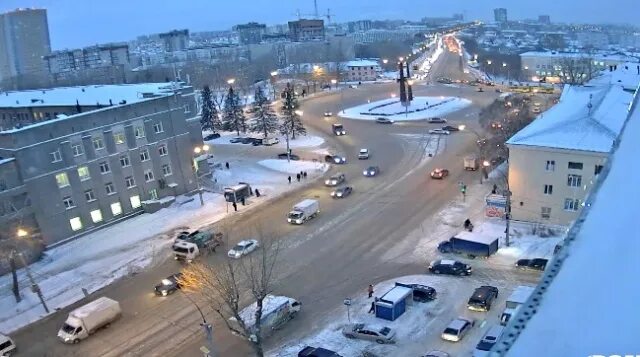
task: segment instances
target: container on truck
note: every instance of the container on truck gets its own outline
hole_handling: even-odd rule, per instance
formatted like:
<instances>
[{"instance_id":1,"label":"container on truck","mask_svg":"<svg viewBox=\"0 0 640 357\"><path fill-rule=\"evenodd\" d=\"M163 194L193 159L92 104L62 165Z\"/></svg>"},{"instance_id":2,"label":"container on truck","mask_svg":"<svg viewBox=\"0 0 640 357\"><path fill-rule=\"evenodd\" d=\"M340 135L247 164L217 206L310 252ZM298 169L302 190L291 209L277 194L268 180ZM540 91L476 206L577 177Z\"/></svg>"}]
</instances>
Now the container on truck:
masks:
<instances>
[{"instance_id":1,"label":"container on truck","mask_svg":"<svg viewBox=\"0 0 640 357\"><path fill-rule=\"evenodd\" d=\"M498 239L499 238L480 234L463 231L447 240L442 242L438 245L438 250L442 253L448 253L465 254L473 258L478 256L483 257L488 257L498 251Z\"/></svg>"},{"instance_id":2,"label":"container on truck","mask_svg":"<svg viewBox=\"0 0 640 357\"><path fill-rule=\"evenodd\" d=\"M287 322L295 317L301 308L301 303L295 299L289 297L283 296L267 295L263 301L261 324L262 333L263 337L269 334L270 331L278 329ZM257 304L255 302L239 312L239 315L245 325L252 333L251 339L255 340L257 331L255 329ZM229 319L232 325L239 325L234 316Z\"/></svg>"},{"instance_id":3,"label":"container on truck","mask_svg":"<svg viewBox=\"0 0 640 357\"><path fill-rule=\"evenodd\" d=\"M119 303L116 301L106 297L101 297L70 312L65 322L58 332L58 336L64 343L77 343L93 334L99 329L108 325L118 319L122 313Z\"/></svg>"},{"instance_id":4,"label":"container on truck","mask_svg":"<svg viewBox=\"0 0 640 357\"><path fill-rule=\"evenodd\" d=\"M506 325L509 321L518 311L521 306L526 303L526 302L533 293L535 288L531 286L517 286L511 294L507 299L505 305L505 309L501 316L501 325Z\"/></svg>"},{"instance_id":5,"label":"container on truck","mask_svg":"<svg viewBox=\"0 0 640 357\"><path fill-rule=\"evenodd\" d=\"M287 221L292 224L302 224L308 220L316 216L319 212L319 203L317 200L309 199L305 199L295 205L289 213L287 217Z\"/></svg>"},{"instance_id":6,"label":"container on truck","mask_svg":"<svg viewBox=\"0 0 640 357\"><path fill-rule=\"evenodd\" d=\"M469 156L464 158L464 169L466 170L475 171L478 169L479 165L479 161L476 157L472 156Z\"/></svg>"},{"instance_id":7,"label":"container on truck","mask_svg":"<svg viewBox=\"0 0 640 357\"><path fill-rule=\"evenodd\" d=\"M222 245L222 233L215 233L204 231L196 231L186 235L182 234L178 236L172 248L174 252L174 259L184 261L191 262L200 254L215 251L215 247Z\"/></svg>"}]
</instances>

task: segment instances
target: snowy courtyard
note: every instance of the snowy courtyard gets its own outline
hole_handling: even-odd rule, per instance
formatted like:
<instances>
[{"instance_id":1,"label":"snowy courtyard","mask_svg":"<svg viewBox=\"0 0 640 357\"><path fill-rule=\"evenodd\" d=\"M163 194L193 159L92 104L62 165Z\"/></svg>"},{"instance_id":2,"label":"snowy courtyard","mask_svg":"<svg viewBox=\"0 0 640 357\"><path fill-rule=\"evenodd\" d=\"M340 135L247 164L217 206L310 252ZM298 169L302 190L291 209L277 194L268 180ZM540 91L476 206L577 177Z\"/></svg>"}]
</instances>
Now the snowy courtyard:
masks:
<instances>
[{"instance_id":1,"label":"snowy courtyard","mask_svg":"<svg viewBox=\"0 0 640 357\"><path fill-rule=\"evenodd\" d=\"M375 120L379 117L383 117L395 121L402 121L423 120L429 118L441 116L463 109L471 104L471 100L455 97L415 97L409 106L404 107L398 98L385 99L346 109L339 112L340 117L351 119L366 120Z\"/></svg>"}]
</instances>

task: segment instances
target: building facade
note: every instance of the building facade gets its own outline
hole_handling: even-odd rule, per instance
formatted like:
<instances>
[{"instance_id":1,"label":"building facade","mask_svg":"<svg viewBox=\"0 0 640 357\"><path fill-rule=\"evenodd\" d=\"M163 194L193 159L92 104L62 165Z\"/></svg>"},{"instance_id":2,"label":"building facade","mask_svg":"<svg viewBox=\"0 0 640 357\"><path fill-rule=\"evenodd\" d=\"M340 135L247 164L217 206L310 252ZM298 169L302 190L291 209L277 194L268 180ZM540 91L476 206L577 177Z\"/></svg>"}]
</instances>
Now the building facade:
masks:
<instances>
[{"instance_id":1,"label":"building facade","mask_svg":"<svg viewBox=\"0 0 640 357\"><path fill-rule=\"evenodd\" d=\"M51 50L49 31L48 26L47 13L45 9L20 9L0 14L0 80L3 80L22 75L43 74L43 68L42 57L49 54Z\"/></svg>"},{"instance_id":2,"label":"building facade","mask_svg":"<svg viewBox=\"0 0 640 357\"><path fill-rule=\"evenodd\" d=\"M266 32L266 25L253 22L250 23L237 25L233 28L238 34L240 44L244 45L253 44L258 44L262 42L262 38Z\"/></svg>"},{"instance_id":3,"label":"building facade","mask_svg":"<svg viewBox=\"0 0 640 357\"><path fill-rule=\"evenodd\" d=\"M494 21L498 23L505 23L508 21L507 14L507 9L505 8L497 8L495 9L494 10Z\"/></svg>"},{"instance_id":4,"label":"building facade","mask_svg":"<svg viewBox=\"0 0 640 357\"><path fill-rule=\"evenodd\" d=\"M319 41L325 39L325 34L324 21L317 19L302 19L295 21L288 21L289 31L289 37L291 41L299 42L312 41Z\"/></svg>"},{"instance_id":5,"label":"building facade","mask_svg":"<svg viewBox=\"0 0 640 357\"><path fill-rule=\"evenodd\" d=\"M544 51L544 52L533 51L520 54L522 75L529 80L546 77L549 82L559 82L566 78L570 72L575 76L581 76L582 80L587 81L592 78L595 74L610 67L630 62L637 62L637 59L623 55L598 53L594 54L575 52Z\"/></svg>"},{"instance_id":6,"label":"building facade","mask_svg":"<svg viewBox=\"0 0 640 357\"><path fill-rule=\"evenodd\" d=\"M125 43L118 44L117 43L92 46L80 49L57 51L43 57L50 80L55 85L71 83L78 81L90 82L93 84L111 84L124 83L126 79L126 71L130 70L131 58L130 60L129 46Z\"/></svg>"},{"instance_id":7,"label":"building facade","mask_svg":"<svg viewBox=\"0 0 640 357\"><path fill-rule=\"evenodd\" d=\"M165 46L165 51L169 52L180 51L187 49L189 45L189 30L186 29L182 30L174 30L169 32L157 34L159 38Z\"/></svg>"},{"instance_id":8,"label":"building facade","mask_svg":"<svg viewBox=\"0 0 640 357\"><path fill-rule=\"evenodd\" d=\"M193 88L173 83L151 84L73 87L39 91L9 92L0 99L0 116L2 128L0 132L0 207L0 223L4 228L19 225L34 225L26 228L29 232L38 231L47 245L97 229L104 225L141 212L145 200L156 200L189 192L197 188L193 167L193 148L203 144Z\"/></svg>"},{"instance_id":9,"label":"building facade","mask_svg":"<svg viewBox=\"0 0 640 357\"><path fill-rule=\"evenodd\" d=\"M350 61L345 64L346 72L346 80L355 82L366 81L375 81L379 72L381 71L380 65L377 61L369 60L356 60L354 61Z\"/></svg>"}]
</instances>

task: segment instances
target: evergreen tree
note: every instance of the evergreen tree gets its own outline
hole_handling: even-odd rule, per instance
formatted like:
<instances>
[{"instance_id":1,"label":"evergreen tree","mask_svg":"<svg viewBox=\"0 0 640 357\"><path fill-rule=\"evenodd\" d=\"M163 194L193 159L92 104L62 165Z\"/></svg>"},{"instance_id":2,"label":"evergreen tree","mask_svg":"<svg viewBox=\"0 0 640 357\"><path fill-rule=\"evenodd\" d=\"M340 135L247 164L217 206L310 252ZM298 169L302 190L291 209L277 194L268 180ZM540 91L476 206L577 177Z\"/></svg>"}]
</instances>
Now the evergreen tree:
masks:
<instances>
[{"instance_id":1,"label":"evergreen tree","mask_svg":"<svg viewBox=\"0 0 640 357\"><path fill-rule=\"evenodd\" d=\"M284 92L282 112L283 122L281 125L280 130L283 134L291 135L292 140L296 138L296 134L302 135L306 135L306 130L303 124L300 116L296 113L298 109L298 102L293 88L288 82Z\"/></svg>"},{"instance_id":2,"label":"evergreen tree","mask_svg":"<svg viewBox=\"0 0 640 357\"><path fill-rule=\"evenodd\" d=\"M261 86L258 86L255 91L253 107L255 115L255 117L251 122L250 131L260 133L262 133L266 139L269 133L274 133L278 128L278 118L273 109L271 103L265 95Z\"/></svg>"},{"instance_id":3,"label":"evergreen tree","mask_svg":"<svg viewBox=\"0 0 640 357\"><path fill-rule=\"evenodd\" d=\"M202 105L201 126L203 131L208 130L212 131L214 133L222 129L222 124L220 120L218 111L215 104L212 99L211 91L208 85L205 85L202 92Z\"/></svg>"},{"instance_id":4,"label":"evergreen tree","mask_svg":"<svg viewBox=\"0 0 640 357\"><path fill-rule=\"evenodd\" d=\"M241 131L245 133L247 129L246 120L243 109L241 105L239 95L230 87L224 102L224 106L222 124L223 130L232 131L236 131L239 136Z\"/></svg>"}]
</instances>

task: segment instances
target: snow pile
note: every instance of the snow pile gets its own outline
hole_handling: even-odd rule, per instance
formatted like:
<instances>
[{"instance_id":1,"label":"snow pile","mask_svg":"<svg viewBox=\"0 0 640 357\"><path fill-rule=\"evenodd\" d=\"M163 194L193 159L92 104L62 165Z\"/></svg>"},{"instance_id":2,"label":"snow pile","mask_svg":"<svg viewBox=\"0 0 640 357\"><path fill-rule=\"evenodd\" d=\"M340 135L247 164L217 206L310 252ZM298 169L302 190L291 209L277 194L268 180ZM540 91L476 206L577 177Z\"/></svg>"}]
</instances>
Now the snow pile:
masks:
<instances>
[{"instance_id":1,"label":"snow pile","mask_svg":"<svg viewBox=\"0 0 640 357\"><path fill-rule=\"evenodd\" d=\"M293 161L287 162L287 160L271 159L266 159L258 162L259 165L263 166L272 170L278 171L290 174L294 174L299 173L302 171L307 171L307 173L315 171L317 173L322 173L328 170L329 165L325 163L314 162L304 161Z\"/></svg>"},{"instance_id":2,"label":"snow pile","mask_svg":"<svg viewBox=\"0 0 640 357\"><path fill-rule=\"evenodd\" d=\"M414 99L408 107L403 106L399 100L394 98L382 100L346 109L339 113L340 117L351 119L368 120L375 120L380 116L397 121L423 120L432 117L440 116L463 109L471 104L470 100L454 97L414 97Z\"/></svg>"},{"instance_id":3,"label":"snow pile","mask_svg":"<svg viewBox=\"0 0 640 357\"><path fill-rule=\"evenodd\" d=\"M221 137L206 141L206 142L213 145L244 145L240 143L231 143L230 140L239 137L250 137L261 138L264 136L259 133L242 133L238 136L236 132L220 132ZM290 148L296 148L315 147L323 145L325 141L322 137L311 135L305 135L301 136L297 136L295 140L290 138L289 145ZM286 140L285 136L279 135L274 135L271 137L276 137L280 140L278 144L272 145L275 147L286 148ZM204 131L202 136L206 136L212 133L211 131ZM251 144L243 144L247 146Z\"/></svg>"}]
</instances>

